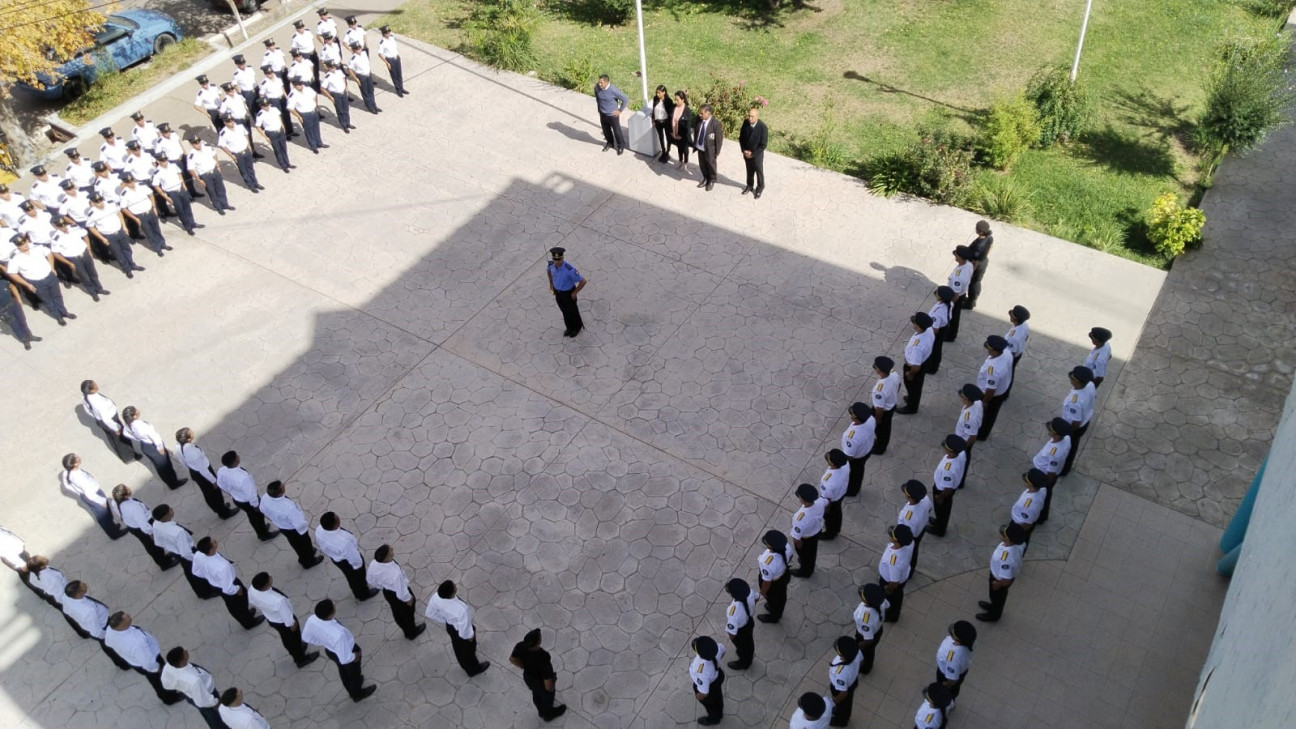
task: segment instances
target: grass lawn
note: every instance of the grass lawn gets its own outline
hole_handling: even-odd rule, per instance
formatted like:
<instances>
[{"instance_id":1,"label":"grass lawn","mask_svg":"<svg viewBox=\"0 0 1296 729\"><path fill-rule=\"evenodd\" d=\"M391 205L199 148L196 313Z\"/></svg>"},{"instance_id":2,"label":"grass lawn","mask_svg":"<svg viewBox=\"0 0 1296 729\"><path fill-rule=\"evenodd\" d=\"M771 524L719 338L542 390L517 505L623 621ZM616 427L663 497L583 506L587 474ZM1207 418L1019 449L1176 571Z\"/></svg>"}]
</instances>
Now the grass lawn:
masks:
<instances>
[{"instance_id":1,"label":"grass lawn","mask_svg":"<svg viewBox=\"0 0 1296 729\"><path fill-rule=\"evenodd\" d=\"M86 93L72 101L59 111L59 117L70 124L79 126L154 86L159 82L189 67L197 61L213 52L211 47L197 39L185 38L171 46L142 65L101 76L90 86Z\"/></svg>"},{"instance_id":2,"label":"grass lawn","mask_svg":"<svg viewBox=\"0 0 1296 729\"><path fill-rule=\"evenodd\" d=\"M900 148L915 138L918 123L944 119L967 130L995 100L1019 92L1037 68L1071 63L1085 0L806 0L804 7L787 8L768 23L758 19L765 0L665 0L649 4L645 17L650 88L660 83L701 93L716 74L771 100L763 116L771 129L771 151L789 154L824 127L844 152L842 171L859 171L861 161ZM1139 221L1156 196L1169 190L1191 198L1198 179L1196 159L1185 148L1204 98L1203 85L1219 42L1232 34L1256 36L1277 31L1278 21L1252 13L1250 0L1095 0L1080 73L1101 101L1091 131L1066 149L1032 150L1004 177L1029 199L1021 224L1159 267L1167 263L1147 246ZM638 53L634 24L612 27L586 24L549 12L534 37L540 78L555 79L566 64L582 56L613 78L637 104ZM454 49L465 41L458 24L467 14L471 0L412 0L386 19L398 32Z\"/></svg>"}]
</instances>

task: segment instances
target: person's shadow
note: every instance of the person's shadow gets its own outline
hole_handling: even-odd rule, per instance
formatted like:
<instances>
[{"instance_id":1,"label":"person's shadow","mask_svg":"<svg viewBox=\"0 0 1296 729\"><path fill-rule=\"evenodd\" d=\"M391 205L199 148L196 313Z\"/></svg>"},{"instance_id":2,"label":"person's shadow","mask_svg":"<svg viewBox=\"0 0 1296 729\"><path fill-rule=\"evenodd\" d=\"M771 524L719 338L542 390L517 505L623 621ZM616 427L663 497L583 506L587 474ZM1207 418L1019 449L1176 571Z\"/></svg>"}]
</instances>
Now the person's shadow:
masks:
<instances>
[{"instance_id":1,"label":"person's shadow","mask_svg":"<svg viewBox=\"0 0 1296 729\"><path fill-rule=\"evenodd\" d=\"M572 140L579 142L595 144L601 144L602 140L587 130L578 129L564 123L555 121L547 124L547 128L558 132Z\"/></svg>"}]
</instances>

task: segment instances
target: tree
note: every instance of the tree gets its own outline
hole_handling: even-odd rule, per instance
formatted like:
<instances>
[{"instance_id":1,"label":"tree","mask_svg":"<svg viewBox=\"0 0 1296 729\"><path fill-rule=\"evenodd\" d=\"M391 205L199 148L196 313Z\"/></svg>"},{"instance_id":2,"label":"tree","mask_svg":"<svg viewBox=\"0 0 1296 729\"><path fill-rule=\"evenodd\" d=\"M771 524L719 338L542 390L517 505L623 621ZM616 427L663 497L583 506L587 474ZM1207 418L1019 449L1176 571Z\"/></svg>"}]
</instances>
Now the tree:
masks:
<instances>
[{"instance_id":1,"label":"tree","mask_svg":"<svg viewBox=\"0 0 1296 729\"><path fill-rule=\"evenodd\" d=\"M95 10L88 0L12 0L0 7L0 57L0 132L15 163L22 165L38 156L38 151L27 135L15 110L11 91L13 82L39 83L36 74L51 71L74 54L92 43L92 32L103 26L104 16Z\"/></svg>"}]
</instances>

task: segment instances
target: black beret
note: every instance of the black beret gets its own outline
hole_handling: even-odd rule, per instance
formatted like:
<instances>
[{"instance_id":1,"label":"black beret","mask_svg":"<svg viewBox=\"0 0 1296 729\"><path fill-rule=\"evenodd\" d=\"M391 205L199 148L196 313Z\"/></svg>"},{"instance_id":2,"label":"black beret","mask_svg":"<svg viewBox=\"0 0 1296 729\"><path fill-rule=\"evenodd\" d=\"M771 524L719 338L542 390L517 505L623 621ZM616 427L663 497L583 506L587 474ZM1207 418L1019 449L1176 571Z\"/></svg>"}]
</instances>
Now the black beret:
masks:
<instances>
[{"instance_id":1,"label":"black beret","mask_svg":"<svg viewBox=\"0 0 1296 729\"><path fill-rule=\"evenodd\" d=\"M1054 417L1048 424L1049 429L1058 435L1067 436L1071 434L1071 427L1068 421L1060 417Z\"/></svg>"},{"instance_id":2,"label":"black beret","mask_svg":"<svg viewBox=\"0 0 1296 729\"><path fill-rule=\"evenodd\" d=\"M1014 317L1019 321L1023 322L1030 319L1030 311L1026 307L1019 305L1015 305L1009 312L1010 315Z\"/></svg>"},{"instance_id":3,"label":"black beret","mask_svg":"<svg viewBox=\"0 0 1296 729\"><path fill-rule=\"evenodd\" d=\"M967 245L959 245L954 249L953 254L954 255L965 260L970 260L972 257L972 251Z\"/></svg>"},{"instance_id":4,"label":"black beret","mask_svg":"<svg viewBox=\"0 0 1296 729\"><path fill-rule=\"evenodd\" d=\"M911 479L902 484L902 492L908 497L920 501L928 494L925 486L922 482L915 479Z\"/></svg>"},{"instance_id":5,"label":"black beret","mask_svg":"<svg viewBox=\"0 0 1296 729\"><path fill-rule=\"evenodd\" d=\"M914 539L911 529L907 525L899 524L891 527L889 533L892 538L902 546L907 546L913 543Z\"/></svg>"},{"instance_id":6,"label":"black beret","mask_svg":"<svg viewBox=\"0 0 1296 729\"><path fill-rule=\"evenodd\" d=\"M925 698L934 708L944 710L952 703L953 698L948 688L937 682L933 682L923 692Z\"/></svg>"},{"instance_id":7,"label":"black beret","mask_svg":"<svg viewBox=\"0 0 1296 729\"><path fill-rule=\"evenodd\" d=\"M1080 382L1082 386L1093 381L1094 377L1093 371L1089 368L1085 366L1076 366L1069 372L1069 376Z\"/></svg>"},{"instance_id":8,"label":"black beret","mask_svg":"<svg viewBox=\"0 0 1296 729\"><path fill-rule=\"evenodd\" d=\"M882 586L876 583L870 582L861 587L859 593L863 602L872 607L880 607L885 600L885 591Z\"/></svg>"},{"instance_id":9,"label":"black beret","mask_svg":"<svg viewBox=\"0 0 1296 729\"><path fill-rule=\"evenodd\" d=\"M1026 484L1035 488L1042 488L1046 487L1048 478L1044 472L1036 468L1032 468L1024 474L1024 480Z\"/></svg>"},{"instance_id":10,"label":"black beret","mask_svg":"<svg viewBox=\"0 0 1296 729\"><path fill-rule=\"evenodd\" d=\"M963 452L967 446L966 440L958 435L951 434L946 436L943 442L944 447L952 451L956 454Z\"/></svg>"},{"instance_id":11,"label":"black beret","mask_svg":"<svg viewBox=\"0 0 1296 729\"><path fill-rule=\"evenodd\" d=\"M1008 349L1008 342L1002 335L989 335L985 341L985 346L1001 353Z\"/></svg>"},{"instance_id":12,"label":"black beret","mask_svg":"<svg viewBox=\"0 0 1296 729\"><path fill-rule=\"evenodd\" d=\"M894 362L891 358L884 356L875 357L874 364L875 369L888 373L894 368Z\"/></svg>"},{"instance_id":13,"label":"black beret","mask_svg":"<svg viewBox=\"0 0 1296 729\"><path fill-rule=\"evenodd\" d=\"M965 620L959 620L949 626L949 635L962 644L970 647L975 641L977 637L977 632L974 626L969 622Z\"/></svg>"},{"instance_id":14,"label":"black beret","mask_svg":"<svg viewBox=\"0 0 1296 729\"><path fill-rule=\"evenodd\" d=\"M910 321L924 329L930 328L934 322L931 316L924 312L917 312L912 316Z\"/></svg>"},{"instance_id":15,"label":"black beret","mask_svg":"<svg viewBox=\"0 0 1296 729\"><path fill-rule=\"evenodd\" d=\"M946 285L942 285L935 290L935 294L942 302L949 302L953 300L955 293L953 289Z\"/></svg>"},{"instance_id":16,"label":"black beret","mask_svg":"<svg viewBox=\"0 0 1296 729\"><path fill-rule=\"evenodd\" d=\"M870 407L861 402L857 402L852 404L848 410L856 418L862 422L866 422L872 411Z\"/></svg>"},{"instance_id":17,"label":"black beret","mask_svg":"<svg viewBox=\"0 0 1296 729\"><path fill-rule=\"evenodd\" d=\"M961 387L959 391L961 395L969 400L974 401L980 400L984 397L984 393L977 385L970 383L966 383Z\"/></svg>"},{"instance_id":18,"label":"black beret","mask_svg":"<svg viewBox=\"0 0 1296 729\"><path fill-rule=\"evenodd\" d=\"M1102 343L1109 341L1113 336L1111 331L1105 328L1099 327L1094 327L1089 333L1090 337Z\"/></svg>"},{"instance_id":19,"label":"black beret","mask_svg":"<svg viewBox=\"0 0 1296 729\"><path fill-rule=\"evenodd\" d=\"M819 497L819 493L815 486L807 483L802 483L795 489L795 494L799 500L813 502Z\"/></svg>"},{"instance_id":20,"label":"black beret","mask_svg":"<svg viewBox=\"0 0 1296 729\"><path fill-rule=\"evenodd\" d=\"M693 640L693 646L700 657L707 660L714 660L718 652L718 646L715 640L707 636L701 636Z\"/></svg>"}]
</instances>

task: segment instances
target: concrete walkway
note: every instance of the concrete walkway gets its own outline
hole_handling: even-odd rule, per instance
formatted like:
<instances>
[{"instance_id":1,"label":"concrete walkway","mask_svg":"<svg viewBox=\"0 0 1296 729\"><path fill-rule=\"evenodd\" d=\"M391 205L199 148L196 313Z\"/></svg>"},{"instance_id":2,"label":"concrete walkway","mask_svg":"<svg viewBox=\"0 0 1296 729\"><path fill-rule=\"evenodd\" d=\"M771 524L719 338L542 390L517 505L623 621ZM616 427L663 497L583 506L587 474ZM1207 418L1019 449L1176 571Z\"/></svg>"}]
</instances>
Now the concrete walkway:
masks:
<instances>
[{"instance_id":1,"label":"concrete walkway","mask_svg":"<svg viewBox=\"0 0 1296 729\"><path fill-rule=\"evenodd\" d=\"M566 727L670 727L692 723L697 710L684 676L694 634L721 635L722 584L734 575L751 577L763 530L788 526L795 484L816 479L844 424L844 408L867 393L873 355L900 355L910 313L926 308L977 218L963 211L868 196L855 181L779 157L768 160L769 188L760 202L739 194L737 144L725 145L721 186L705 194L690 177L646 159L601 154L590 99L521 77L491 72L444 50L406 45L410 98L380 94L381 116L357 112L352 135L326 125L323 155L293 146L294 172L258 167L267 190L254 197L227 175L237 211L222 219L201 208L202 236L168 233L177 249L130 283L106 270L111 296L98 306L69 291L78 320L64 330L39 313L30 318L45 340L33 353L0 339L10 409L26 418L7 438L3 521L114 609L127 609L167 647L183 642L223 687L238 684L276 726L530 727L539 725L507 653L528 627L542 626L559 672ZM844 538L821 550L819 573L795 585L784 623L757 629L757 666L728 680L730 725L783 727L801 687L823 689L830 640L849 631L856 585L871 578L904 479L929 476L958 410L955 388L974 378L984 336L1006 330L1006 310L1020 302L1033 310L1031 348L992 440L981 446L947 538L928 540L903 621L887 632L876 672L862 681L853 727L902 726L916 706L946 624L974 613L998 524L1003 522L1092 325L1117 332L1108 398L1121 391L1125 367L1164 274L1032 232L1001 226L982 306L968 315L916 417L898 419L892 450L871 462L863 496L847 506ZM953 726L1178 726L1224 590L1206 575L1217 530L1086 475L1088 452L1061 489L1002 623L986 628ZM284 545L257 543L242 518L217 522L190 485L170 493L139 465L117 463L75 410L78 381L94 376L120 406L138 405L164 435L191 425L211 455L235 446L261 483L280 477L312 517L334 509L360 537L364 553L391 542L422 603L442 578L456 578L476 613L488 674L466 680L437 629L407 644L379 601L355 604L331 565L302 572ZM348 702L330 665L295 669L269 630L241 631L217 604L199 603L176 573L160 574L132 539L110 544L54 485L59 456L76 449L103 484L130 483L150 505L166 500L198 535L212 533L244 578L269 569L303 616L316 600L332 596L365 650L365 672L381 689L362 705ZM13 580L1 580L0 722L17 727L200 726L191 707L162 707L139 677L120 673ZM544 250L561 244L592 283L580 300L589 330L568 341L544 284ZM145 109L151 119L202 130L186 86ZM1077 283L1061 292L1050 281L1060 269ZM1104 401L1094 443L1112 406Z\"/></svg>"}]
</instances>

